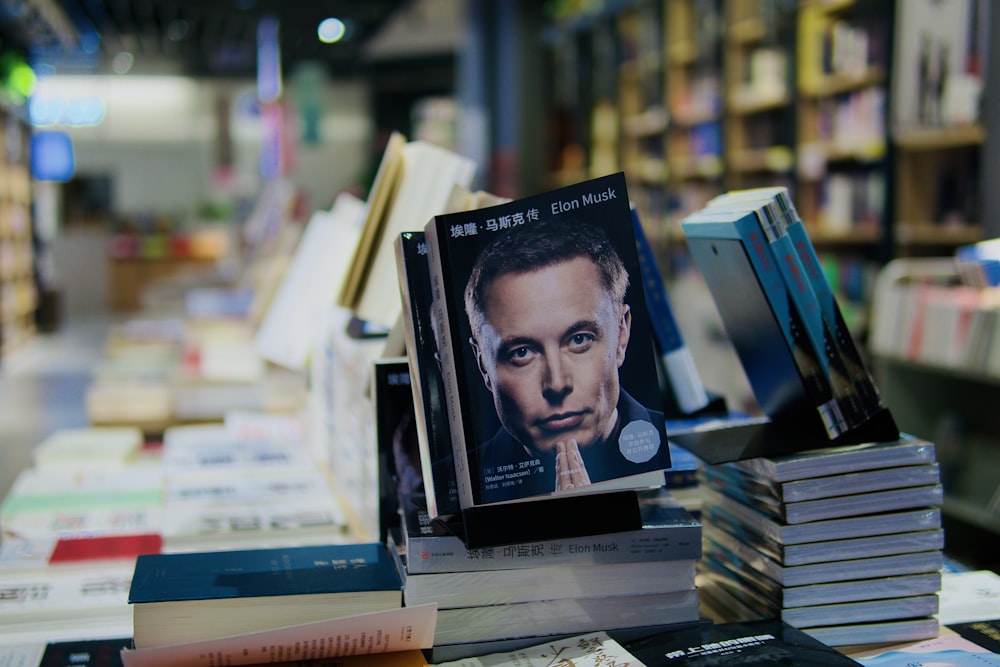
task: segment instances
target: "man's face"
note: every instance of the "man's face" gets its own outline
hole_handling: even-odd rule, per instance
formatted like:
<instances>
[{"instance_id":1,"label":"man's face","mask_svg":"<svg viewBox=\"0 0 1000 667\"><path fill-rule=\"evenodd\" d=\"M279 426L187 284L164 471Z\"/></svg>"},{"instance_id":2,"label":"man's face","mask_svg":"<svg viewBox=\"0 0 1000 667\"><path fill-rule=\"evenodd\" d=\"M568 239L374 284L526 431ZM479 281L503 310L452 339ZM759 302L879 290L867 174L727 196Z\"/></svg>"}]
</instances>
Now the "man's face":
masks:
<instances>
[{"instance_id":1,"label":"man's face","mask_svg":"<svg viewBox=\"0 0 1000 667\"><path fill-rule=\"evenodd\" d=\"M623 361L629 336L630 318L629 308L616 305L602 285L598 269L589 258L582 257L531 272L506 274L494 280L485 291L487 323L475 348L480 367L502 425L524 445L543 451L554 449L558 442L574 438L582 448L610 434L617 417L616 406L620 392L618 370Z\"/></svg>"}]
</instances>

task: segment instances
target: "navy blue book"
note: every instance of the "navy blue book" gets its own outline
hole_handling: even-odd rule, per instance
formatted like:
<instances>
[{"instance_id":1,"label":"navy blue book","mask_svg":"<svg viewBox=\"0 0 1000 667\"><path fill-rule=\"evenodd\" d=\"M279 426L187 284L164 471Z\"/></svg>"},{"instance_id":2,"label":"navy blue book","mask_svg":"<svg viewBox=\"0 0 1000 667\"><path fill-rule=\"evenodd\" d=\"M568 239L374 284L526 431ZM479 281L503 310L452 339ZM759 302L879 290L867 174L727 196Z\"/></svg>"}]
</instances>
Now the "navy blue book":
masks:
<instances>
[{"instance_id":1,"label":"navy blue book","mask_svg":"<svg viewBox=\"0 0 1000 667\"><path fill-rule=\"evenodd\" d=\"M137 558L129 596L133 612L133 634L136 648L200 641L398 608L402 606L402 583L394 562L383 543L303 546L215 552L153 554Z\"/></svg>"}]
</instances>

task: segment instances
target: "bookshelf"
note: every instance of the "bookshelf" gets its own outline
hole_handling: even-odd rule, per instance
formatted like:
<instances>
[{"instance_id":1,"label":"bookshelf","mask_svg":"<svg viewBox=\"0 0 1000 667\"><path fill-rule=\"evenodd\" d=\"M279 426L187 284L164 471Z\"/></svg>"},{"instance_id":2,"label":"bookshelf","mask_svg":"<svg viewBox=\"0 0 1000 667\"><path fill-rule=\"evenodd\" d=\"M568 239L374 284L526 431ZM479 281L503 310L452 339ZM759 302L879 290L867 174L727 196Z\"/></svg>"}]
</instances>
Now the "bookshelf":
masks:
<instances>
[{"instance_id":1,"label":"bookshelf","mask_svg":"<svg viewBox=\"0 0 1000 667\"><path fill-rule=\"evenodd\" d=\"M0 358L8 357L33 336L35 331L35 314L38 298L34 270L32 195L29 168L30 129L15 107L0 108L0 139L3 149L0 165Z\"/></svg>"},{"instance_id":2,"label":"bookshelf","mask_svg":"<svg viewBox=\"0 0 1000 667\"><path fill-rule=\"evenodd\" d=\"M722 191L724 172L722 131L722 35L723 25L722 4L721 0L668 0L665 28L667 36L667 101L670 119L666 135L669 176L668 183L672 241L683 246L683 236L677 224L680 219L702 207L709 199Z\"/></svg>"},{"instance_id":3,"label":"bookshelf","mask_svg":"<svg viewBox=\"0 0 1000 667\"><path fill-rule=\"evenodd\" d=\"M725 21L723 67L724 94L723 139L727 190L768 185L790 185L794 164L794 90L792 85L794 68L794 5L780 0L725 0L724 11Z\"/></svg>"}]
</instances>

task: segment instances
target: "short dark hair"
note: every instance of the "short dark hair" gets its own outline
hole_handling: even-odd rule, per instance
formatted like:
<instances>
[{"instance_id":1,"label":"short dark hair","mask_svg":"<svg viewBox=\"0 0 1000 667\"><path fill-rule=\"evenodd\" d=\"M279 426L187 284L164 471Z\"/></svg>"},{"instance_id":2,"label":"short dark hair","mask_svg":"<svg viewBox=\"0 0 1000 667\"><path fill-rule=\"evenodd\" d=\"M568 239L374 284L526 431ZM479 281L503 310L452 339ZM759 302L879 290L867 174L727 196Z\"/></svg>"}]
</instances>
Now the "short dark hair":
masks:
<instances>
[{"instance_id":1,"label":"short dark hair","mask_svg":"<svg viewBox=\"0 0 1000 667\"><path fill-rule=\"evenodd\" d=\"M477 338L485 321L485 293L489 285L498 277L511 273L525 273L549 267L581 257L587 257L594 262L600 274L603 286L616 304L624 304L629 282L628 273L621 258L604 231L597 227L577 220L560 218L530 222L501 236L487 246L477 258L464 292L465 309L470 321L473 336Z\"/></svg>"}]
</instances>

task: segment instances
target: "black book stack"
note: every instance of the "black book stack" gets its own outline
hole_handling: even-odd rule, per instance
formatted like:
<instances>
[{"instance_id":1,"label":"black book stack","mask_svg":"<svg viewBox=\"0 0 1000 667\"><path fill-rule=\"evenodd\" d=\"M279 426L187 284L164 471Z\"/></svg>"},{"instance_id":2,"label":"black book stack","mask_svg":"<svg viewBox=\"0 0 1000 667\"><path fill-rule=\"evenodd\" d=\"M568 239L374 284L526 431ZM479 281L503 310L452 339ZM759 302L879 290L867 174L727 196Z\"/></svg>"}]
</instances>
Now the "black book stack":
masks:
<instances>
[{"instance_id":1,"label":"black book stack","mask_svg":"<svg viewBox=\"0 0 1000 667\"><path fill-rule=\"evenodd\" d=\"M704 466L699 470L705 495L703 556L699 568L699 587L704 605L723 620L778 618L832 646L921 639L936 636L944 537L941 525L942 488L933 443L903 435L898 441L838 446L775 457L764 457Z\"/></svg>"}]
</instances>

